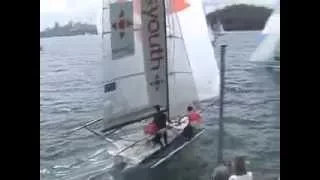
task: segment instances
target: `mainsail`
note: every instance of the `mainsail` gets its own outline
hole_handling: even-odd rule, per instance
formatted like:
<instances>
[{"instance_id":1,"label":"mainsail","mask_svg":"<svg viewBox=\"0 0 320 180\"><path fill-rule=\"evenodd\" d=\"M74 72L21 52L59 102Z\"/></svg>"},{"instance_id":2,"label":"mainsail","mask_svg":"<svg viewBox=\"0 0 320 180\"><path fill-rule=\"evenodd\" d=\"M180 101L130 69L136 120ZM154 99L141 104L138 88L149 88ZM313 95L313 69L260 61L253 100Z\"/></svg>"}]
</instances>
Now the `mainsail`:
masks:
<instances>
[{"instance_id":1,"label":"mainsail","mask_svg":"<svg viewBox=\"0 0 320 180\"><path fill-rule=\"evenodd\" d=\"M168 72L166 39L165 12L164 6L161 3L161 1L142 1L141 6L142 36L144 67L145 74L147 82L148 95L149 99L149 104L154 105L159 105L162 107L168 108L168 78L167 76Z\"/></svg>"},{"instance_id":2,"label":"mainsail","mask_svg":"<svg viewBox=\"0 0 320 180\"><path fill-rule=\"evenodd\" d=\"M105 0L103 11L103 61L105 72L104 76L105 84L105 105L104 124L105 128L134 121L143 117L152 115L154 112L153 106L159 104L164 110L170 107L170 118L173 118L184 113L186 106L198 101L214 97L218 94L219 78L217 66L212 47L210 43L203 10L200 1L191 1L190 5L184 1L179 0L166 1L167 10L166 19L166 31L163 23L164 21L161 6L162 1L154 1L142 0L141 7L137 6L137 1L120 1ZM136 11L135 7L139 7L142 14ZM190 19L194 19L193 24L190 23ZM167 41L164 40L167 33Z\"/></svg>"},{"instance_id":3,"label":"mainsail","mask_svg":"<svg viewBox=\"0 0 320 180\"><path fill-rule=\"evenodd\" d=\"M111 140L119 147L117 151L110 150L109 153L130 159L133 164L141 163L145 159L158 151L158 147L148 147L145 141L148 136L141 131L134 131L130 136L136 142L124 139L130 132L129 124L148 119L155 113L154 105L160 105L163 111L168 112L169 118L173 120L172 129L168 130L168 142L174 142L188 122L184 120L176 125L177 116L184 115L187 107L200 101L216 97L219 90L219 75L213 49L209 37L201 1L195 0L187 2L183 0L162 0L154 1L150 0L120 1L104 0L103 13L103 57L105 102L104 107L104 132L121 126L128 125L119 130L119 134L123 134L123 138ZM184 146L187 142L182 141L183 145L178 139L178 148L171 152L176 152ZM203 131L202 129L195 137L199 136ZM141 151L145 153L136 154Z\"/></svg>"},{"instance_id":4,"label":"mainsail","mask_svg":"<svg viewBox=\"0 0 320 180\"><path fill-rule=\"evenodd\" d=\"M103 60L105 87L104 112L104 126L106 128L125 123L138 119L146 115L152 114L153 110L153 104L150 100L148 92L148 87L145 70L141 37L141 28L135 24L136 17L133 16L133 6L132 1L126 1L122 2L111 0L104 0L103 11ZM165 82L158 85L161 86L165 86ZM159 78L163 79L166 77L161 77Z\"/></svg>"}]
</instances>

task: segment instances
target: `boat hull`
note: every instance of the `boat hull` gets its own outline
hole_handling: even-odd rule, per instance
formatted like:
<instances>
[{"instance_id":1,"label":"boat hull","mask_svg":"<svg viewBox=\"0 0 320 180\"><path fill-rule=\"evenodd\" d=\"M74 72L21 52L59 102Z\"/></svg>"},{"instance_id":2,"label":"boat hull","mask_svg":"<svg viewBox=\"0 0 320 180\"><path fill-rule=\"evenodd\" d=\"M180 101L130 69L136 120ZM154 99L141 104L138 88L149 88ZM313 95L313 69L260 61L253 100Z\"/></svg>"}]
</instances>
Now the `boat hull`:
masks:
<instances>
[{"instance_id":1,"label":"boat hull","mask_svg":"<svg viewBox=\"0 0 320 180\"><path fill-rule=\"evenodd\" d=\"M187 145L192 142L200 136L204 131L204 129L200 128L194 131L193 137L188 141L182 134L184 129L188 124L188 118L184 117L179 123L175 122L171 124L168 124L167 132L168 138L168 145L162 150L160 145L154 145L151 141L153 136L149 136L143 133L143 127L139 132L139 130L134 134L128 135L127 137L139 137L139 140L133 141L126 140L126 137L116 140L112 143L117 147L116 151L114 148L107 151L113 156L121 157L122 160L127 164L127 168L138 167L136 166L151 167L155 167L159 165L181 150Z\"/></svg>"},{"instance_id":2,"label":"boat hull","mask_svg":"<svg viewBox=\"0 0 320 180\"><path fill-rule=\"evenodd\" d=\"M156 151L156 152L148 157L140 163L140 165L148 167L154 168L158 166L169 159L174 155L183 149L184 147L192 142L202 135L205 130L203 129L201 129L194 133L194 136L189 140L188 140L184 137L181 135L180 135L173 140L165 149Z\"/></svg>"}]
</instances>

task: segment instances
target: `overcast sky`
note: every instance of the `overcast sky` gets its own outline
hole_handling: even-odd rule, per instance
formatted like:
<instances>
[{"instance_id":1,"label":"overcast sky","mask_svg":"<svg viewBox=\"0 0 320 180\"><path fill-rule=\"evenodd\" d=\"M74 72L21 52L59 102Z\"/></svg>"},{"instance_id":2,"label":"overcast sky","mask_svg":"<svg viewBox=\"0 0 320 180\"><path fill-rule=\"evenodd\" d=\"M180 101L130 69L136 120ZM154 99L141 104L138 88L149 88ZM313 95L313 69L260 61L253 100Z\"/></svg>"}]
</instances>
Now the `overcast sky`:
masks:
<instances>
[{"instance_id":1,"label":"overcast sky","mask_svg":"<svg viewBox=\"0 0 320 180\"><path fill-rule=\"evenodd\" d=\"M48 27L52 27L56 21L63 25L67 23L70 20L76 21L85 22L96 24L99 11L102 7L102 0L40 0L40 31ZM227 4L240 3L238 2L252 4L269 6L277 0L202 0L208 3L213 2L214 5L215 3L222 4ZM213 6L208 7L209 11L213 9Z\"/></svg>"}]
</instances>

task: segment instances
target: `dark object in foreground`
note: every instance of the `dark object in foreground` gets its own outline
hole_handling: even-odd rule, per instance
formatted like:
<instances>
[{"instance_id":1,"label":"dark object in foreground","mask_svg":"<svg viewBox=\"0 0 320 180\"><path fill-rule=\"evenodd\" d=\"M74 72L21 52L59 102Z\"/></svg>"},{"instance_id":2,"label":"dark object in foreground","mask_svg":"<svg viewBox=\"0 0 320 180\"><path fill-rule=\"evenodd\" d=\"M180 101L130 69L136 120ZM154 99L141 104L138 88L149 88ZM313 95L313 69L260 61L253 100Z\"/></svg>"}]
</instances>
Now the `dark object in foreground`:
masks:
<instances>
[{"instance_id":1,"label":"dark object in foreground","mask_svg":"<svg viewBox=\"0 0 320 180\"><path fill-rule=\"evenodd\" d=\"M212 180L228 180L230 175L230 171L229 171L228 167L223 164L222 164L218 166L214 169L214 172L212 176Z\"/></svg>"},{"instance_id":2,"label":"dark object in foreground","mask_svg":"<svg viewBox=\"0 0 320 180\"><path fill-rule=\"evenodd\" d=\"M187 126L183 131L182 135L188 140L190 140L192 138L193 134L193 129L191 125L190 124L188 125Z\"/></svg>"}]
</instances>

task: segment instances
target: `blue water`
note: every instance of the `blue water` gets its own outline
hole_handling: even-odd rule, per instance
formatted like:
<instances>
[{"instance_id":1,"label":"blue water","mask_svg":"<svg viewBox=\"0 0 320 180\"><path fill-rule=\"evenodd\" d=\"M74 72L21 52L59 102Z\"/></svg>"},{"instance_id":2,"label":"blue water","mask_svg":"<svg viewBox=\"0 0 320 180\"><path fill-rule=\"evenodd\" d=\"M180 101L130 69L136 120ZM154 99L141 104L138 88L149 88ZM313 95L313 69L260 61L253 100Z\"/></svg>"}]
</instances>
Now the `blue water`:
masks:
<instances>
[{"instance_id":1,"label":"blue water","mask_svg":"<svg viewBox=\"0 0 320 180\"><path fill-rule=\"evenodd\" d=\"M72 129L88 121L102 116L102 103L103 91L100 40L99 36L75 36L40 39L43 50L40 54L40 62L41 66L40 74L40 179L122 179L139 180L144 178L151 179L190 180L208 180L216 163L216 157L218 136L218 103L215 103L204 112L206 132L196 141L188 146L170 160L152 171L144 169L133 169L123 174L119 174L112 166L112 160L105 150L106 144L84 129L73 134L67 133ZM278 62L250 62L249 57L258 45L259 32L234 32L220 38L217 44L228 43L226 59L226 74L225 107L224 115L225 119L224 158L229 159L237 155L245 155L250 163L248 167L258 179L270 179L280 175L280 74ZM216 56L219 57L219 46L216 46ZM211 104L207 102L203 105Z\"/></svg>"}]
</instances>

